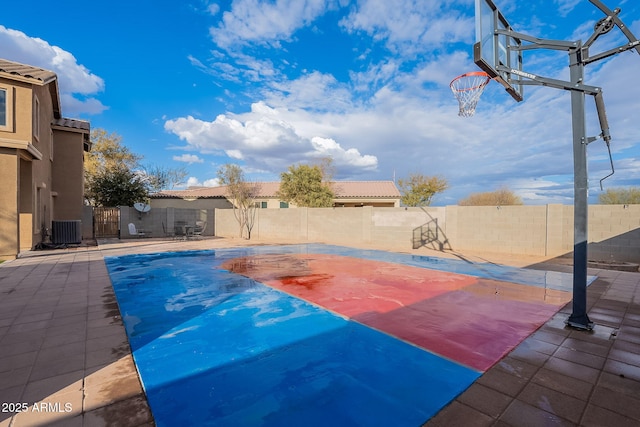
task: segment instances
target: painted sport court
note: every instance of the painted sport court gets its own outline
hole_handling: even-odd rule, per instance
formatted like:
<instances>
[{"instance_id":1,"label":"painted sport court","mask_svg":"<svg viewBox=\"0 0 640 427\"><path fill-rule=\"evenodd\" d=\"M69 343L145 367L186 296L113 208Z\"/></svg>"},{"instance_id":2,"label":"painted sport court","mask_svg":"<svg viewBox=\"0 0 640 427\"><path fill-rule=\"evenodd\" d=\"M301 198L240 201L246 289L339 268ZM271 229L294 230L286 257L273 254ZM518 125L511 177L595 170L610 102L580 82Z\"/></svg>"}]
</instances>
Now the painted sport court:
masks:
<instances>
[{"instance_id":1,"label":"painted sport court","mask_svg":"<svg viewBox=\"0 0 640 427\"><path fill-rule=\"evenodd\" d=\"M571 299L572 276L568 274L473 263L458 260L314 244L267 246L105 257L139 373L157 425L283 426L372 425L417 426L427 421Z\"/></svg>"}]
</instances>

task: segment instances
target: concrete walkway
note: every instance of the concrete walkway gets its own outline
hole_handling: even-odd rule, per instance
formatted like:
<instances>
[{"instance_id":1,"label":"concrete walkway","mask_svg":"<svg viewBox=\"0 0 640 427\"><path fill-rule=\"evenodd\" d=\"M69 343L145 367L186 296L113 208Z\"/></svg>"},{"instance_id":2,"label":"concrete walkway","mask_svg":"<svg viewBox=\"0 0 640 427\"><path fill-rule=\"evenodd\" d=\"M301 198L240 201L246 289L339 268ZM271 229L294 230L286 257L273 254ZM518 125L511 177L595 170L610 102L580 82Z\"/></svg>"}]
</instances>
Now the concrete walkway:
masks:
<instances>
[{"instance_id":1,"label":"concrete walkway","mask_svg":"<svg viewBox=\"0 0 640 427\"><path fill-rule=\"evenodd\" d=\"M0 264L0 426L153 426L153 420L140 384L104 262L103 256L274 243L226 239L206 239L195 241L174 241L146 239L123 242L118 240L101 242L99 246L24 253L19 259ZM600 277L588 289L589 316L597 325L593 332L574 331L563 326L571 307L566 308L520 345L426 425L430 426L551 425L637 426L640 421L640 274L605 270L589 270ZM421 249L412 253L436 256L461 257L470 260L570 272L572 267L534 258L442 253Z\"/></svg>"}]
</instances>

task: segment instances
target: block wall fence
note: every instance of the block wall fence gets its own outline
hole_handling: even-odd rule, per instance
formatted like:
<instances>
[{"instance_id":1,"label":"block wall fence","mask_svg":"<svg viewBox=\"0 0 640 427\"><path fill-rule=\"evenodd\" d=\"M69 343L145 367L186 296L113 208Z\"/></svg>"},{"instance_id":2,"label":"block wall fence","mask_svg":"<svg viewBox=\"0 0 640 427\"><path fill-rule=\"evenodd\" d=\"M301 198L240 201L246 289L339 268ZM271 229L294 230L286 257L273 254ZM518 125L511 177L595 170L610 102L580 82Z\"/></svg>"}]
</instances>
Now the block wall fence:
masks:
<instances>
[{"instance_id":1,"label":"block wall fence","mask_svg":"<svg viewBox=\"0 0 640 427\"><path fill-rule=\"evenodd\" d=\"M347 244L393 250L408 250L426 247L440 250L469 251L557 257L570 254L573 250L573 206L552 204L541 206L502 206L498 207L454 206L418 208L317 208L257 209L251 238L269 239L299 242L319 242L331 244ZM589 241L588 256L590 260L629 262L640 263L640 205L590 205L589 209L588 228ZM213 235L224 237L238 237L239 231L232 209L215 209Z\"/></svg>"}]
</instances>

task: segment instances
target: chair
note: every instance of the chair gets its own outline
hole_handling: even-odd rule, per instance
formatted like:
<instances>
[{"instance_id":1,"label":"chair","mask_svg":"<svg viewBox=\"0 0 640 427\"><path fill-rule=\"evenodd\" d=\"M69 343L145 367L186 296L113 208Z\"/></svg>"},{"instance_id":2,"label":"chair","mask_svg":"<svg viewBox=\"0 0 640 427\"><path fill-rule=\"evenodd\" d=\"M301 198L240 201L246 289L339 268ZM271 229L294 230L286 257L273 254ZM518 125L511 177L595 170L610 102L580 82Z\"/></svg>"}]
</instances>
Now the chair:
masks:
<instances>
[{"instance_id":1,"label":"chair","mask_svg":"<svg viewBox=\"0 0 640 427\"><path fill-rule=\"evenodd\" d=\"M134 223L129 223L128 226L128 230L130 235L133 236L141 237L145 237L147 233L141 230L140 231L136 229L136 227Z\"/></svg>"},{"instance_id":2,"label":"chair","mask_svg":"<svg viewBox=\"0 0 640 427\"><path fill-rule=\"evenodd\" d=\"M207 222L200 221L196 221L196 225L193 230L193 236L202 237L205 230L206 230Z\"/></svg>"},{"instance_id":3,"label":"chair","mask_svg":"<svg viewBox=\"0 0 640 427\"><path fill-rule=\"evenodd\" d=\"M168 238L175 238L175 231L173 231L167 230L167 228L164 222L162 222L162 225L164 236Z\"/></svg>"},{"instance_id":4,"label":"chair","mask_svg":"<svg viewBox=\"0 0 640 427\"><path fill-rule=\"evenodd\" d=\"M186 239L186 235L185 226L183 223L177 223L174 228L174 237L179 238Z\"/></svg>"}]
</instances>

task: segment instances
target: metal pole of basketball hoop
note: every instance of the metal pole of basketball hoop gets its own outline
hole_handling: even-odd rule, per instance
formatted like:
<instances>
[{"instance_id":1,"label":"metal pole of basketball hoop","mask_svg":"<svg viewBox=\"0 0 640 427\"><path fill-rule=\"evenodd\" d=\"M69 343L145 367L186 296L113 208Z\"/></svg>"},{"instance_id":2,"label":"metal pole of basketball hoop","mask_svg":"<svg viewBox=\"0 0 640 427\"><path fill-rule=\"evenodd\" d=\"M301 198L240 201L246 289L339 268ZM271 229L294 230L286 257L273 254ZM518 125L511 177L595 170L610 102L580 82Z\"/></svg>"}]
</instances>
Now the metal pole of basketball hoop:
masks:
<instances>
[{"instance_id":1,"label":"metal pole of basketball hoop","mask_svg":"<svg viewBox=\"0 0 640 427\"><path fill-rule=\"evenodd\" d=\"M594 325L588 317L586 308L587 286L587 252L588 234L587 230L588 204L587 145L601 137L606 143L609 153L612 169L613 175L613 165L609 143L610 137L601 88L584 85L584 67L588 64L634 48L640 55L640 43L618 17L621 9L610 10L599 0L588 0L606 15L595 26L593 34L584 44L580 41L572 42L540 39L513 31L508 25L495 29L495 34L506 36L511 40L524 41L531 44L507 45L507 50L520 51L539 49L566 50L569 54L570 81L567 82L543 77L506 66L498 61L494 68L482 59L480 42L474 45L474 56L476 64L505 86L510 93L513 91L514 78L518 85L531 85L546 86L571 91L574 173L574 233L573 298L572 313L566 321L567 325L580 329L591 330ZM589 57L589 49L599 36L607 33L617 26L627 38L629 43ZM585 94L593 95L595 102L602 133L597 137L586 137ZM497 14L496 16L506 22L490 0L484 0Z\"/></svg>"}]
</instances>

